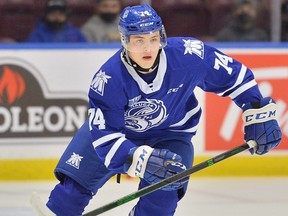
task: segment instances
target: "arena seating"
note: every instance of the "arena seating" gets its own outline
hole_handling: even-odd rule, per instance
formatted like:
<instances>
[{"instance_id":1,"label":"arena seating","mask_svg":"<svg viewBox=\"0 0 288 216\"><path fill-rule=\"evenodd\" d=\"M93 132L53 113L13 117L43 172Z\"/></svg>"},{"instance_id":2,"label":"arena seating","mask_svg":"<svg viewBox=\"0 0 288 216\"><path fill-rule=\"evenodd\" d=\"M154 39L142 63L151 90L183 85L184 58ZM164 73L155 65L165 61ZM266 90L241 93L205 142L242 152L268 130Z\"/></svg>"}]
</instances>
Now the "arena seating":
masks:
<instances>
[{"instance_id":1,"label":"arena seating","mask_svg":"<svg viewBox=\"0 0 288 216\"><path fill-rule=\"evenodd\" d=\"M17 41L22 41L26 40L28 33L33 29L35 20L34 14L35 14L34 0L0 0L0 35L1 39L4 38L11 38Z\"/></svg>"},{"instance_id":2,"label":"arena seating","mask_svg":"<svg viewBox=\"0 0 288 216\"><path fill-rule=\"evenodd\" d=\"M66 0L68 5L71 10L70 21L74 25L78 27L79 27L88 19L92 16L95 10L95 0Z\"/></svg>"},{"instance_id":3,"label":"arena seating","mask_svg":"<svg viewBox=\"0 0 288 216\"><path fill-rule=\"evenodd\" d=\"M165 28L167 32L168 36L189 36L198 37L204 34L206 30L206 18L207 18L204 5L201 0L164 0L166 1L158 0L153 0L152 5L162 18L162 19L165 24Z\"/></svg>"},{"instance_id":4,"label":"arena seating","mask_svg":"<svg viewBox=\"0 0 288 216\"><path fill-rule=\"evenodd\" d=\"M231 15L234 3L238 0L151 0L151 4L163 19L168 36L193 36L201 39L208 35L213 37L216 34L231 20ZM36 22L43 14L43 9L47 0L0 0L0 38L10 37L19 42L25 41L31 31L34 27ZM70 21L75 26L80 27L94 12L95 0L66 0L68 5L71 10ZM269 15L270 0L261 0L265 3L258 8L262 12L258 19L258 23L266 29L269 30L269 22L267 22L267 18ZM122 6L124 7L131 5L140 4L142 0L121 0Z\"/></svg>"},{"instance_id":5,"label":"arena seating","mask_svg":"<svg viewBox=\"0 0 288 216\"><path fill-rule=\"evenodd\" d=\"M38 19L42 17L43 13L43 9L46 2L46 0L0 0L0 40L4 38L4 39L9 38L13 39L19 42L22 42L26 40L29 34L33 29ZM94 13L93 0L66 0L68 5L71 10L71 14L70 21L76 26L80 26Z\"/></svg>"},{"instance_id":6,"label":"arena seating","mask_svg":"<svg viewBox=\"0 0 288 216\"><path fill-rule=\"evenodd\" d=\"M124 8L128 6L138 5L141 4L142 1L140 0L121 0L122 7Z\"/></svg>"},{"instance_id":7,"label":"arena seating","mask_svg":"<svg viewBox=\"0 0 288 216\"><path fill-rule=\"evenodd\" d=\"M261 27L268 32L269 32L270 28L270 22L269 22L271 14L270 15L271 4L271 0L261 0L261 4L257 3L259 4L257 8L258 13L256 21L257 25ZM288 1L286 0L282 0L282 2Z\"/></svg>"},{"instance_id":8,"label":"arena seating","mask_svg":"<svg viewBox=\"0 0 288 216\"><path fill-rule=\"evenodd\" d=\"M216 0L218 1L212 0L206 0L205 2L205 6L207 10L208 22L206 23L207 27L207 31L206 34L210 35L214 35L216 34L224 27L229 23L232 17L232 14L236 0Z\"/></svg>"},{"instance_id":9,"label":"arena seating","mask_svg":"<svg viewBox=\"0 0 288 216\"><path fill-rule=\"evenodd\" d=\"M78 27L82 25L94 12L95 8L94 6L95 4L95 0L66 0L68 6L70 10L70 22L74 25ZM43 10L45 6L47 0L34 0L37 14L36 12L36 17L40 18L43 14Z\"/></svg>"}]
</instances>

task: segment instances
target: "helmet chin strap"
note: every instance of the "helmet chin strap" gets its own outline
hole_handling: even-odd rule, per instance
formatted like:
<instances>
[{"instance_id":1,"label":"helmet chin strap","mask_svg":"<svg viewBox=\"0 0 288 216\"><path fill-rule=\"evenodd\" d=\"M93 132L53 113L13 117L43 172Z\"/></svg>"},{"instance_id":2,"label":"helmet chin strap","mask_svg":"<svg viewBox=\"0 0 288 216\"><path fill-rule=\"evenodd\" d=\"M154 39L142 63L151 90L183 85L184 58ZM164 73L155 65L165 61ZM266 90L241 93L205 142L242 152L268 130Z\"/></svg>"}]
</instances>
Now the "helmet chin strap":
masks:
<instances>
[{"instance_id":1,"label":"helmet chin strap","mask_svg":"<svg viewBox=\"0 0 288 216\"><path fill-rule=\"evenodd\" d=\"M144 73L148 73L153 71L158 67L160 58L160 54L162 50L163 49L159 49L159 51L155 60L153 64L150 68L144 68L139 65L129 57L127 50L124 48L122 53L123 57L128 64L134 68L137 72Z\"/></svg>"}]
</instances>

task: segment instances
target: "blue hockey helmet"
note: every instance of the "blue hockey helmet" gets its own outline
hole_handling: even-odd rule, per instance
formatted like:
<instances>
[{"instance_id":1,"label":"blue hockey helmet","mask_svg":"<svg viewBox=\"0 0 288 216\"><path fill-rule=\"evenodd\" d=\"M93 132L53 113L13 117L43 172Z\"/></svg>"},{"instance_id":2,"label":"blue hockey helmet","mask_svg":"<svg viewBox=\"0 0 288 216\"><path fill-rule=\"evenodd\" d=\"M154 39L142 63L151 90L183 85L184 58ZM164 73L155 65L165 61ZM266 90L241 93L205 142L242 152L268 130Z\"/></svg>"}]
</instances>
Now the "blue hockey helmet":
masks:
<instances>
[{"instance_id":1,"label":"blue hockey helmet","mask_svg":"<svg viewBox=\"0 0 288 216\"><path fill-rule=\"evenodd\" d=\"M159 48L165 47L167 43L167 38L163 24L161 18L153 8L150 5L144 4L143 5L131 6L124 8L120 15L120 19L118 27L121 37L122 46L126 47L126 45L129 41L129 36L132 35L146 34L150 34L154 32L159 31L160 35L160 44Z\"/></svg>"}]
</instances>

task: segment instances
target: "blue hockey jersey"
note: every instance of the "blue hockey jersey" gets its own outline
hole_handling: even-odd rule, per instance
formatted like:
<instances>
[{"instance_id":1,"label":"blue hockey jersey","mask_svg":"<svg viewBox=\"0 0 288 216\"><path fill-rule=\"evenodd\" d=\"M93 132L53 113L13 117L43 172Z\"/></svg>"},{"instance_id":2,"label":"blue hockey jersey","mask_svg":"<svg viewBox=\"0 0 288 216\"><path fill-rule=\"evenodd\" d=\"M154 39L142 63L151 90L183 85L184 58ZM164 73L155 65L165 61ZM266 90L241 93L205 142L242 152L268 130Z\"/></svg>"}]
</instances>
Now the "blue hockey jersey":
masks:
<instances>
[{"instance_id":1,"label":"blue hockey jersey","mask_svg":"<svg viewBox=\"0 0 288 216\"><path fill-rule=\"evenodd\" d=\"M185 136L193 136L196 132L201 112L201 108L193 92L196 86L208 92L213 92L221 96L228 96L239 106L247 102L259 101L262 97L251 70L234 59L194 38L177 37L168 39L167 45L160 54L160 59L157 74L152 83L146 83L138 74L124 59L120 50L105 63L94 76L89 90L89 125L95 150L108 169L123 173L123 165L131 148L136 146L133 140L138 139L149 139L154 137Z\"/></svg>"}]
</instances>

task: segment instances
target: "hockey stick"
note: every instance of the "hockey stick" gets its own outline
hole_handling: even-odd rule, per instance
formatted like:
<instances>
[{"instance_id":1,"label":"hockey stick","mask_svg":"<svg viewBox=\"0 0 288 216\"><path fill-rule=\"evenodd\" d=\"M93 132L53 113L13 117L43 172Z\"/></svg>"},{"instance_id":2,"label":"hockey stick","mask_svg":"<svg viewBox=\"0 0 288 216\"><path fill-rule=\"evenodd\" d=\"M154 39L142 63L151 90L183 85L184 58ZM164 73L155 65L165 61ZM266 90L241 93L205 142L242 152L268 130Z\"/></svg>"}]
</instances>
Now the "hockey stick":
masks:
<instances>
[{"instance_id":1,"label":"hockey stick","mask_svg":"<svg viewBox=\"0 0 288 216\"><path fill-rule=\"evenodd\" d=\"M89 212L83 215L84 216L95 216L122 205L126 203L135 199L151 193L163 187L187 177L190 175L207 167L209 167L225 159L235 155L245 150L256 147L256 142L254 141L248 141L248 142L230 150L203 162L192 167L180 173L174 175L168 178L151 185L150 185L135 192L125 196L121 198L103 206Z\"/></svg>"}]
</instances>

